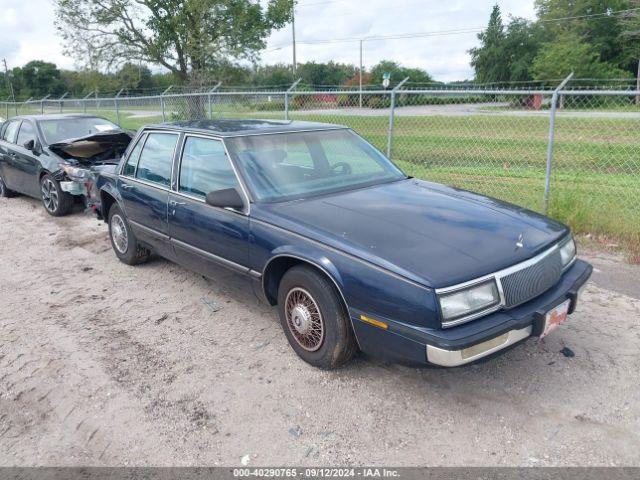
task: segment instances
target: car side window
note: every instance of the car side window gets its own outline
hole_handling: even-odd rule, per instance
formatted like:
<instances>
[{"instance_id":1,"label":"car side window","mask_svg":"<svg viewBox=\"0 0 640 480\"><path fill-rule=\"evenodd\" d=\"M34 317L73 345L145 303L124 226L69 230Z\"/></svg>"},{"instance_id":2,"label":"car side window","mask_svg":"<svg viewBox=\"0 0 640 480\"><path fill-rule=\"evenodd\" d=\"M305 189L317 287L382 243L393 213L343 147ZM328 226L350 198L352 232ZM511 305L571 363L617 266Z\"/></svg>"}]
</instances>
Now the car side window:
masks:
<instances>
[{"instance_id":1,"label":"car side window","mask_svg":"<svg viewBox=\"0 0 640 480\"><path fill-rule=\"evenodd\" d=\"M135 173L138 163L141 151L146 139L146 135L142 135L131 152L123 169L122 175L133 177Z\"/></svg>"},{"instance_id":2,"label":"car side window","mask_svg":"<svg viewBox=\"0 0 640 480\"><path fill-rule=\"evenodd\" d=\"M220 140L188 136L185 141L180 167L179 184L179 191L185 193L204 198L210 192L239 186L238 181L223 145Z\"/></svg>"},{"instance_id":3,"label":"car side window","mask_svg":"<svg viewBox=\"0 0 640 480\"><path fill-rule=\"evenodd\" d=\"M144 144L136 172L136 178L167 187L171 184L171 165L173 162L173 155L178 139L178 135L167 133L151 133L147 136L147 140Z\"/></svg>"},{"instance_id":4,"label":"car side window","mask_svg":"<svg viewBox=\"0 0 640 480\"><path fill-rule=\"evenodd\" d=\"M3 138L6 141L10 143L15 143L17 134L21 121L19 120L15 120L9 122L4 131Z\"/></svg>"},{"instance_id":5,"label":"car side window","mask_svg":"<svg viewBox=\"0 0 640 480\"><path fill-rule=\"evenodd\" d=\"M31 140L36 140L35 130L31 122L27 121L23 121L20 127L16 143L21 146L22 146L27 142Z\"/></svg>"},{"instance_id":6,"label":"car side window","mask_svg":"<svg viewBox=\"0 0 640 480\"><path fill-rule=\"evenodd\" d=\"M136 178L160 185L165 186L169 186L170 184L173 156L178 137L176 134L158 133L149 133L139 158L138 167L136 171Z\"/></svg>"}]
</instances>

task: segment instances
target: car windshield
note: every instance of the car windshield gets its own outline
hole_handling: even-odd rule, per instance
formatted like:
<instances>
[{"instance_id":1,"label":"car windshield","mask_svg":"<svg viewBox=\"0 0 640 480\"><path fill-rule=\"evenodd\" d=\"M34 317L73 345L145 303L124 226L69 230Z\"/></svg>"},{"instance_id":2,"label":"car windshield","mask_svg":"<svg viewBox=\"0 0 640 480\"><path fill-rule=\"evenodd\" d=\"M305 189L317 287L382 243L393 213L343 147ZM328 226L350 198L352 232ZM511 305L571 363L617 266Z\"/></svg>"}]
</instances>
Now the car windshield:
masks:
<instances>
[{"instance_id":1,"label":"car windshield","mask_svg":"<svg viewBox=\"0 0 640 480\"><path fill-rule=\"evenodd\" d=\"M105 119L97 117L71 117L65 118L39 120L38 122L47 144L52 144L66 140L82 137L97 133L110 131L116 129L120 129L117 125Z\"/></svg>"},{"instance_id":2,"label":"car windshield","mask_svg":"<svg viewBox=\"0 0 640 480\"><path fill-rule=\"evenodd\" d=\"M229 148L257 200L269 202L302 198L315 195L345 190L403 179L405 175L392 163L373 147L347 128L330 130L235 137L225 140Z\"/></svg>"}]
</instances>

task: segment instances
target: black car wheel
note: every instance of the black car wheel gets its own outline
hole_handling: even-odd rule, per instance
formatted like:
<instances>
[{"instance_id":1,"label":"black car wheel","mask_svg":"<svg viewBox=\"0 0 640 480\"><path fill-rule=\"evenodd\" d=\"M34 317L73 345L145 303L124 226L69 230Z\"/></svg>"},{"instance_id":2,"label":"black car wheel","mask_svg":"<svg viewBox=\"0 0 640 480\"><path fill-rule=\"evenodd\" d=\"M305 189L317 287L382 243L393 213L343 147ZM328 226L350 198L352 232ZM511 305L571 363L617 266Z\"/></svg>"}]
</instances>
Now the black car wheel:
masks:
<instances>
[{"instance_id":1,"label":"black car wheel","mask_svg":"<svg viewBox=\"0 0 640 480\"><path fill-rule=\"evenodd\" d=\"M0 175L0 197L9 198L15 196L15 192L12 191L7 188L3 178Z\"/></svg>"},{"instance_id":2,"label":"black car wheel","mask_svg":"<svg viewBox=\"0 0 640 480\"><path fill-rule=\"evenodd\" d=\"M48 174L43 176L40 182L42 203L48 213L54 217L64 216L70 213L73 207L73 196L68 193L63 192L58 181L54 179L51 175Z\"/></svg>"},{"instance_id":3,"label":"black car wheel","mask_svg":"<svg viewBox=\"0 0 640 480\"><path fill-rule=\"evenodd\" d=\"M128 265L134 265L146 262L150 256L150 250L140 244L130 227L123 212L117 204L113 204L109 211L108 224L111 243L114 251L119 260Z\"/></svg>"},{"instance_id":4,"label":"black car wheel","mask_svg":"<svg viewBox=\"0 0 640 480\"><path fill-rule=\"evenodd\" d=\"M294 350L302 359L314 366L324 369L333 369L345 364L355 355L357 348L348 313L334 284L323 275L312 268L305 266L296 266L287 271L281 280L278 292L278 305L280 320L287 339Z\"/></svg>"}]
</instances>

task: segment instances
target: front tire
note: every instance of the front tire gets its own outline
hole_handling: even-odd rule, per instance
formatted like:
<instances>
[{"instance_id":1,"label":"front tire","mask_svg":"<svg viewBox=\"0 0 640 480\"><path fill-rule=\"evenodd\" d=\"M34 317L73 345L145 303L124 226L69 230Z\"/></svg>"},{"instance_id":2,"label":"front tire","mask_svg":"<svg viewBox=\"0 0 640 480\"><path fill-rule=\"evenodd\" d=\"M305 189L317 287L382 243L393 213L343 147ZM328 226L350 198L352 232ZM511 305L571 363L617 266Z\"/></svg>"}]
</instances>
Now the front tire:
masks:
<instances>
[{"instance_id":1,"label":"front tire","mask_svg":"<svg viewBox=\"0 0 640 480\"><path fill-rule=\"evenodd\" d=\"M124 214L121 209L117 204L113 204L110 209L108 218L109 234L113 250L120 261L128 265L134 265L146 262L150 256L150 250L140 244L132 230Z\"/></svg>"},{"instance_id":2,"label":"front tire","mask_svg":"<svg viewBox=\"0 0 640 480\"><path fill-rule=\"evenodd\" d=\"M295 266L286 272L281 281L278 292L278 306L281 325L292 348L306 362L316 367L327 370L337 368L351 360L357 351L357 346L347 311L334 284L322 274L307 266Z\"/></svg>"},{"instance_id":3,"label":"front tire","mask_svg":"<svg viewBox=\"0 0 640 480\"><path fill-rule=\"evenodd\" d=\"M53 216L58 217L68 215L71 211L73 207L73 196L66 192L63 192L58 181L54 179L51 175L47 174L42 177L40 182L41 192L41 199L46 212Z\"/></svg>"}]
</instances>

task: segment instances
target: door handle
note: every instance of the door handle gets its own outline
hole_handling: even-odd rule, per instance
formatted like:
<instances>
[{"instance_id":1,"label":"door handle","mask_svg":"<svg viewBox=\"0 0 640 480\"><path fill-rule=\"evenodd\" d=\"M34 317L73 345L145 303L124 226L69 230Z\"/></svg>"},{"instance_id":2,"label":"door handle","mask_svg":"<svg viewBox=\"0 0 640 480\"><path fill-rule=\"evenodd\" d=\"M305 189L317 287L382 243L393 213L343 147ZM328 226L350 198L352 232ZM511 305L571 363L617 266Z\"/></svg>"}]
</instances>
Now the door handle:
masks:
<instances>
[{"instance_id":1,"label":"door handle","mask_svg":"<svg viewBox=\"0 0 640 480\"><path fill-rule=\"evenodd\" d=\"M123 184L122 183L121 188L124 190L129 190L133 188L133 185Z\"/></svg>"},{"instance_id":2,"label":"door handle","mask_svg":"<svg viewBox=\"0 0 640 480\"><path fill-rule=\"evenodd\" d=\"M170 206L174 207L180 205L186 205L186 202L180 202L172 200L170 200L169 203Z\"/></svg>"}]
</instances>

